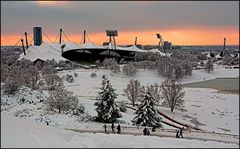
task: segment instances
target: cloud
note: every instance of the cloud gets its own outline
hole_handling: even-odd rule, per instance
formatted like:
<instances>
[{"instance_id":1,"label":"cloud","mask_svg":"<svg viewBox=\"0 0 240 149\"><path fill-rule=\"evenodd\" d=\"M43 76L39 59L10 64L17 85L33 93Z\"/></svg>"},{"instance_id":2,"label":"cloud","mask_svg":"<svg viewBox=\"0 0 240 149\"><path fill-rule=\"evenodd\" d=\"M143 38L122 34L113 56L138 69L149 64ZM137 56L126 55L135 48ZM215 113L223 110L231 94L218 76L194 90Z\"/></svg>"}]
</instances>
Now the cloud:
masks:
<instances>
[{"instance_id":1,"label":"cloud","mask_svg":"<svg viewBox=\"0 0 240 149\"><path fill-rule=\"evenodd\" d=\"M56 7L60 7L58 6L62 7L67 5L68 3L68 1L35 1L38 5L43 6Z\"/></svg>"},{"instance_id":2,"label":"cloud","mask_svg":"<svg viewBox=\"0 0 240 149\"><path fill-rule=\"evenodd\" d=\"M91 33L100 33L105 32L106 29L116 29L120 32L135 32L154 31L161 32L168 30L195 28L195 29L214 28L220 29L223 31L229 28L238 28L235 30L239 31L239 3L234 1L230 2L217 2L209 1L211 2L203 1L198 2L182 1L178 2L170 1L171 2L163 1L85 1L50 1L12 2L1 2L1 34L6 35L16 35L26 31L32 34L32 27L37 26L42 26L45 33L52 34L56 34L61 26L66 33L73 34L81 33L84 29Z\"/></svg>"}]
</instances>

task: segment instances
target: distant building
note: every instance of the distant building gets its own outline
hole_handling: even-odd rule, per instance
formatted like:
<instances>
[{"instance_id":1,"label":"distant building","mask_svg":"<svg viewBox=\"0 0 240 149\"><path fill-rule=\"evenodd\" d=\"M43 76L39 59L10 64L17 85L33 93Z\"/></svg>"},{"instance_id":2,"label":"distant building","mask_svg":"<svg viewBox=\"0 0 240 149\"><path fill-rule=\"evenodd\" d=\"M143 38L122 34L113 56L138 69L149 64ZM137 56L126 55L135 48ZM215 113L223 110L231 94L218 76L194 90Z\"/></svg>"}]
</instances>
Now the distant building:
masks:
<instances>
[{"instance_id":1,"label":"distant building","mask_svg":"<svg viewBox=\"0 0 240 149\"><path fill-rule=\"evenodd\" d=\"M34 27L33 29L34 43L35 46L40 46L42 43L42 28L40 27Z\"/></svg>"},{"instance_id":2,"label":"distant building","mask_svg":"<svg viewBox=\"0 0 240 149\"><path fill-rule=\"evenodd\" d=\"M164 41L163 49L164 48L166 50L172 50L172 43L167 41Z\"/></svg>"}]
</instances>

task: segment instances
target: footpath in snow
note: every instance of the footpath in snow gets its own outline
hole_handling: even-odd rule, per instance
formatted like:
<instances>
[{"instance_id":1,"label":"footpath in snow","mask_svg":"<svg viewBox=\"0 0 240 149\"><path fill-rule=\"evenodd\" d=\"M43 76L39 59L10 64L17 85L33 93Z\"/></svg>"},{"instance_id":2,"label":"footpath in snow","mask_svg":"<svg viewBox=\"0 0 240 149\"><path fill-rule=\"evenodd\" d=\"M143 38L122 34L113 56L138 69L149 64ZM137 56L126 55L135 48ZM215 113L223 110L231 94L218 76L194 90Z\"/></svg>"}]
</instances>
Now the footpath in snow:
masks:
<instances>
[{"instance_id":1,"label":"footpath in snow","mask_svg":"<svg viewBox=\"0 0 240 149\"><path fill-rule=\"evenodd\" d=\"M1 113L1 147L19 147L26 148L45 147L52 148L50 147L59 148L71 148L75 147L82 148L80 147L89 148L101 148L108 147L114 148L118 147L139 148L164 148L175 147L190 148L194 147L203 148L209 148L213 147L222 148L237 148L240 146L238 144L218 142L214 141L189 140L187 139L171 138L151 136L144 136L140 135L136 136L132 135L107 134L103 133L82 133L65 130L44 125L35 123L30 121L19 118L14 117Z\"/></svg>"}]
</instances>

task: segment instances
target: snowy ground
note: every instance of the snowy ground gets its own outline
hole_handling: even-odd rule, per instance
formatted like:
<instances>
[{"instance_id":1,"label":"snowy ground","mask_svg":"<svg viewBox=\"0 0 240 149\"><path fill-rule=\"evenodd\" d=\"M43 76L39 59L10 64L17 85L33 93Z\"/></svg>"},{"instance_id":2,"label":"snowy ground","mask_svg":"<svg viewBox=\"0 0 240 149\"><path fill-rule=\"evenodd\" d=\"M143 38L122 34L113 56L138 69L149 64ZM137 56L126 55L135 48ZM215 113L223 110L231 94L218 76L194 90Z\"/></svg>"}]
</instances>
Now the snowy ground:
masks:
<instances>
[{"instance_id":1,"label":"snowy ground","mask_svg":"<svg viewBox=\"0 0 240 149\"><path fill-rule=\"evenodd\" d=\"M10 115L39 122L44 124L48 121L50 126L56 126L60 128L91 129L92 130L102 130L102 124L90 121L85 121L89 116L96 116L95 106L93 106L97 94L101 85L102 75L104 74L110 79L113 86L119 95L117 101L123 100L128 102L127 98L124 96L123 91L130 79L138 79L142 85L152 84L156 82L159 83L165 79L157 74L157 72L144 70L139 70L134 77L128 77L122 73L113 74L108 70L88 69L77 69L79 70L63 71L58 73L61 76L68 74L78 73L78 77L74 77L74 82L72 83L64 82L65 87L79 97L79 102L84 105L86 109L86 113L81 116L75 116L70 114L60 114L46 111L41 100L45 100L48 95L44 90L43 92L30 90L27 88L22 88L18 94L14 96L7 96L2 94L1 99L1 115ZM234 134L239 134L239 94L226 94L220 93L213 89L195 88L185 88L185 105L184 110L180 110L176 109L174 113L170 112L169 108L163 107L159 107L159 110L166 114L170 117L181 122L197 126L194 124L197 120L199 123L198 127L207 131ZM158 137L151 137L151 140L143 136L135 136L125 135L120 137L116 135L97 134L75 133L51 128L49 136L56 136L56 140L64 144L63 146L70 147L123 147L122 140L132 140L131 143L126 144L126 147L197 147L211 147L223 147L227 144L223 144L209 141L205 142L193 140L186 140L178 142L169 138L161 138L160 142ZM200 81L222 77L239 77L239 69L225 69L219 65L213 73L207 73L203 70L193 70L193 76L182 80L182 83L187 83ZM41 145L49 147L55 143L49 144L49 141L44 144L41 140L39 144L39 138L48 140L42 136L43 134L47 135L48 129L39 131L35 130L29 134L28 129L24 126L24 122L22 120L23 129L20 130L23 132L28 132L25 137L40 135L39 137L35 137L36 144L28 144L30 147L31 145L41 147ZM134 117L133 110L128 108L127 112L122 113L123 117L121 120L125 121L125 125L131 126L131 121ZM11 146L10 142L7 141L9 137L13 137L15 133L12 131L2 131L2 140L5 140L7 148ZM15 131L12 125L8 125L8 118L10 122L13 119L5 117L1 123L3 127L0 128L3 130L13 130ZM113 141L115 144L100 143L101 139L104 139ZM97 77L93 78L90 77L91 73L96 71ZM173 129L173 127L164 124L164 129ZM19 101L24 98L24 102ZM37 126L42 127L45 129L45 126ZM147 141L151 142L152 146ZM163 143L164 141L169 143Z\"/></svg>"},{"instance_id":2,"label":"snowy ground","mask_svg":"<svg viewBox=\"0 0 240 149\"><path fill-rule=\"evenodd\" d=\"M174 115L170 111L169 113L169 108L161 107L160 106L160 110L169 115L173 118L178 120L184 122L191 124L195 127L194 120L200 122L200 125L198 127L205 130L226 133L239 134L239 95L235 94L225 94L217 92L217 90L204 88L186 88L183 90L187 93L184 98L186 100L184 109L187 109L183 111L176 110ZM74 94L79 96L80 102L86 106L88 111L90 115L96 115L95 107L91 105L95 102L96 94L100 91L99 89L102 79L102 75L106 75L110 79L112 84L116 91L119 95L117 101L125 100L124 101L128 102L128 101L123 91L131 78L136 79L140 81L142 85L153 84L156 82L159 83L165 79L159 76L155 71L140 70L134 77L128 77L122 73L113 74L108 70L104 70L92 69L90 70L80 69L73 72L78 73L78 77L73 78L75 79L73 83L65 82L66 88L74 92ZM207 73L203 70L194 70L192 76L186 79L182 79L182 83L188 83L193 82L206 80L223 77L239 77L239 69L225 69L220 66L214 66L218 69L211 73ZM131 121L134 116L131 110L123 114L123 118L122 119L131 124ZM73 73L68 71L62 71L60 74L61 76ZM97 76L96 78L91 78L90 75L92 72L96 72ZM169 128L169 125L164 127Z\"/></svg>"},{"instance_id":3,"label":"snowy ground","mask_svg":"<svg viewBox=\"0 0 240 149\"><path fill-rule=\"evenodd\" d=\"M118 147L120 148L124 147L133 148L167 148L171 147L188 148L196 147L201 148L209 148L213 147L220 148L237 148L240 146L236 144L230 144L212 141L204 141L183 139L167 138L163 137L147 136L121 135L117 134L89 133L79 133L75 132L52 127L53 126L48 126L37 124L27 120L25 120L7 115L1 113L1 147L21 147L25 148L30 147L32 148L37 147L45 147L52 148L50 147L61 148L71 148L75 147L80 148L114 148Z\"/></svg>"}]
</instances>

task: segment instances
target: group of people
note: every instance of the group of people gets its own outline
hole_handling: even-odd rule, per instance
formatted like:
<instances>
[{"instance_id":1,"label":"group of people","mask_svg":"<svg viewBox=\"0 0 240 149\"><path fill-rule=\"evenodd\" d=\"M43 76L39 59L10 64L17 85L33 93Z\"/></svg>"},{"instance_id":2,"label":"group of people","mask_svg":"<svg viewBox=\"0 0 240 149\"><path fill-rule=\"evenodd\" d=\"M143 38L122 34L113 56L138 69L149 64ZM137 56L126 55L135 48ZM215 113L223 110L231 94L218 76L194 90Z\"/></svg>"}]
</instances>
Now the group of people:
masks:
<instances>
[{"instance_id":1,"label":"group of people","mask_svg":"<svg viewBox=\"0 0 240 149\"><path fill-rule=\"evenodd\" d=\"M121 127L119 123L117 127L117 131L120 135L121 129ZM112 132L114 132L114 123L112 123L111 128L112 128ZM105 123L104 126L105 132L107 132L107 127Z\"/></svg>"},{"instance_id":2,"label":"group of people","mask_svg":"<svg viewBox=\"0 0 240 149\"><path fill-rule=\"evenodd\" d=\"M143 134L146 135L150 135L150 131L146 126L143 131Z\"/></svg>"},{"instance_id":3,"label":"group of people","mask_svg":"<svg viewBox=\"0 0 240 149\"><path fill-rule=\"evenodd\" d=\"M179 137L183 138L183 128L179 129L181 130L177 130L176 134L176 138L181 138ZM143 130L143 135L146 135L144 136L149 135L150 135L150 131L146 126ZM121 128L120 124L118 124L117 129L118 134L122 133L121 132ZM114 132L114 127L115 129L114 124L115 123L112 123L111 128L112 128L112 132ZM104 128L105 132L107 132L107 128L106 124L104 124ZM156 128L157 127L153 127L152 131L154 132Z\"/></svg>"}]
</instances>

